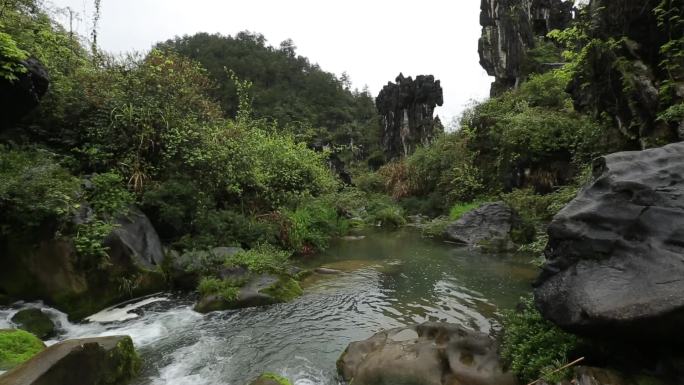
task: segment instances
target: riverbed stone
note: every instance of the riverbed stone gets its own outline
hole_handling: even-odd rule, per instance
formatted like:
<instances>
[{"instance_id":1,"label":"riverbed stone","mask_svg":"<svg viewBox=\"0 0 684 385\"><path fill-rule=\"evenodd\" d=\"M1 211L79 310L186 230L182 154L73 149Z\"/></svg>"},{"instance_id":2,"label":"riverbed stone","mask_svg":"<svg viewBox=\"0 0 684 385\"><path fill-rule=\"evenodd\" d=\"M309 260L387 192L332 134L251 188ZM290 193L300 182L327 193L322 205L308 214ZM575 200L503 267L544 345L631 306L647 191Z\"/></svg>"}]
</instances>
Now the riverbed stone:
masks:
<instances>
[{"instance_id":1,"label":"riverbed stone","mask_svg":"<svg viewBox=\"0 0 684 385\"><path fill-rule=\"evenodd\" d=\"M486 334L468 330L457 325L444 323L425 323L420 325L403 327L380 332L366 340L351 343L337 361L337 369L343 379L356 385L391 385L400 384L423 385L464 384L473 385L516 385L517 381L514 375L506 371L499 358L497 345L493 339Z\"/></svg>"},{"instance_id":2,"label":"riverbed stone","mask_svg":"<svg viewBox=\"0 0 684 385\"><path fill-rule=\"evenodd\" d=\"M51 318L44 312L40 309L36 308L29 308L18 311L11 319L11 320L18 328L29 332L41 339L45 339L51 337L55 334L55 326Z\"/></svg>"},{"instance_id":3,"label":"riverbed stone","mask_svg":"<svg viewBox=\"0 0 684 385\"><path fill-rule=\"evenodd\" d=\"M675 143L663 147L640 151L621 152L601 157L594 163L594 179L580 192L576 198L557 214L548 228L549 242L545 251L547 259L542 272L535 284L535 298L537 306L545 318L570 331L591 336L616 338L628 342L667 344L681 344L684 340L684 261L684 143Z\"/></svg>"},{"instance_id":4,"label":"riverbed stone","mask_svg":"<svg viewBox=\"0 0 684 385\"><path fill-rule=\"evenodd\" d=\"M444 233L444 239L455 243L497 251L508 251L517 249L514 240L516 232L524 231L523 223L517 213L509 206L503 202L495 202L487 204L463 214L458 220L448 225Z\"/></svg>"},{"instance_id":5,"label":"riverbed stone","mask_svg":"<svg viewBox=\"0 0 684 385\"><path fill-rule=\"evenodd\" d=\"M39 353L29 360L0 377L0 385L52 385L63 384L96 385L107 384L116 385L125 383L137 374L140 366L140 360L134 348L132 340L127 336L102 337L68 340L51 346Z\"/></svg>"}]
</instances>

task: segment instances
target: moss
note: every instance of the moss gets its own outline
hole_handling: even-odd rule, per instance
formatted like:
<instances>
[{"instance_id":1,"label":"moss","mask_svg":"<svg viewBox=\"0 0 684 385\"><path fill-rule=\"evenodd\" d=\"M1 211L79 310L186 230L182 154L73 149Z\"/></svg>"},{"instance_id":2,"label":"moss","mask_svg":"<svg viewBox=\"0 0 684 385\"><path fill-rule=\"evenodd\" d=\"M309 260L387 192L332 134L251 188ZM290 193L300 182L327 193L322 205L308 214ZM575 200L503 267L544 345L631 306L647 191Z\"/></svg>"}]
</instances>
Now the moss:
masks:
<instances>
[{"instance_id":1,"label":"moss","mask_svg":"<svg viewBox=\"0 0 684 385\"><path fill-rule=\"evenodd\" d=\"M42 341L30 333L22 330L0 330L0 370L8 370L26 361L45 348L45 346Z\"/></svg>"},{"instance_id":2,"label":"moss","mask_svg":"<svg viewBox=\"0 0 684 385\"><path fill-rule=\"evenodd\" d=\"M259 377L253 384L261 384L268 385L272 384L283 385L292 385L291 381L284 377L274 373L265 373Z\"/></svg>"},{"instance_id":3,"label":"moss","mask_svg":"<svg viewBox=\"0 0 684 385\"><path fill-rule=\"evenodd\" d=\"M107 362L109 366L106 374L105 375L105 383L110 384L118 384L126 382L135 376L139 372L141 365L141 360L135 349L132 341L130 337L126 337L117 343L116 348L109 352Z\"/></svg>"},{"instance_id":4,"label":"moss","mask_svg":"<svg viewBox=\"0 0 684 385\"><path fill-rule=\"evenodd\" d=\"M274 298L277 302L287 302L292 300L302 295L303 291L301 287L297 281L289 277L281 276L278 282L260 292L267 294Z\"/></svg>"},{"instance_id":5,"label":"moss","mask_svg":"<svg viewBox=\"0 0 684 385\"><path fill-rule=\"evenodd\" d=\"M464 214L480 207L482 203L476 202L469 203L459 203L454 205L450 210L449 216L451 220L455 221L461 218Z\"/></svg>"}]
</instances>

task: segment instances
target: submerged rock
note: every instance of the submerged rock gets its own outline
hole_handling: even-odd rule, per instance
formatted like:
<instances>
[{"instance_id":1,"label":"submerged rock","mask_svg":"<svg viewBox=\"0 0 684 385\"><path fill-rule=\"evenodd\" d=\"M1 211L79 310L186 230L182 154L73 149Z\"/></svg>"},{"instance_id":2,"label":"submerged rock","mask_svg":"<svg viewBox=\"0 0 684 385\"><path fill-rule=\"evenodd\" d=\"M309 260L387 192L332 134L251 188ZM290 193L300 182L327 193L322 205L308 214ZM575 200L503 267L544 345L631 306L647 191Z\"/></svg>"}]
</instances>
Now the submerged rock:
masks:
<instances>
[{"instance_id":1,"label":"submerged rock","mask_svg":"<svg viewBox=\"0 0 684 385\"><path fill-rule=\"evenodd\" d=\"M337 367L339 373L345 381L353 381L354 385L406 384L419 385L465 384L472 385L513 385L517 383L516 378L505 370L499 359L497 345L488 335L468 330L452 324L436 323L426 323L421 325L398 328L378 333L366 340L358 342L352 342L338 360Z\"/></svg>"},{"instance_id":2,"label":"submerged rock","mask_svg":"<svg viewBox=\"0 0 684 385\"><path fill-rule=\"evenodd\" d=\"M481 247L489 250L500 251L516 250L516 246L514 240L519 234L525 230L522 222L519 216L509 206L502 202L496 202L481 206L466 213L456 221L448 225L444 233L444 237L446 240L466 245Z\"/></svg>"},{"instance_id":3,"label":"submerged rock","mask_svg":"<svg viewBox=\"0 0 684 385\"><path fill-rule=\"evenodd\" d=\"M250 385L292 385L292 383L287 379L281 376L277 375L273 373L265 373L255 380L250 383Z\"/></svg>"},{"instance_id":4,"label":"submerged rock","mask_svg":"<svg viewBox=\"0 0 684 385\"><path fill-rule=\"evenodd\" d=\"M594 164L594 180L583 189L575 199L558 213L548 228L549 242L546 251L547 261L535 285L535 297L537 306L545 318L570 331L596 336L617 337L625 341L643 340L656 343L681 343L684 339L684 329L680 328L684 320L684 195L684 142L643 151L616 153L599 158Z\"/></svg>"},{"instance_id":5,"label":"submerged rock","mask_svg":"<svg viewBox=\"0 0 684 385\"><path fill-rule=\"evenodd\" d=\"M20 310L10 319L18 328L29 332L41 339L49 338L55 334L55 325L49 316L40 309L34 308Z\"/></svg>"},{"instance_id":6,"label":"submerged rock","mask_svg":"<svg viewBox=\"0 0 684 385\"><path fill-rule=\"evenodd\" d=\"M9 372L0 377L0 385L50 385L63 384L96 385L105 384L116 385L125 383L137 374L140 366L140 360L134 348L132 340L127 336L113 336L68 340L51 346Z\"/></svg>"}]
</instances>

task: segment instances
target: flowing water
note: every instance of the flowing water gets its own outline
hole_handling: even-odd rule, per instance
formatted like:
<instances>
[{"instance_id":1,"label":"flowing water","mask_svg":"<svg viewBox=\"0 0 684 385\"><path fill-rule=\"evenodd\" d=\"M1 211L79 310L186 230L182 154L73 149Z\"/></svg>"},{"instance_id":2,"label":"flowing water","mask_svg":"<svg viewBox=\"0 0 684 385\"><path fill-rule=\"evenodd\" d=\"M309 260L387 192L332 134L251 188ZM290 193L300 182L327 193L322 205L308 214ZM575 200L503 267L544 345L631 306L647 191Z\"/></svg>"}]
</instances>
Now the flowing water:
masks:
<instances>
[{"instance_id":1,"label":"flowing water","mask_svg":"<svg viewBox=\"0 0 684 385\"><path fill-rule=\"evenodd\" d=\"M457 323L479 331L492 332L498 328L497 319L501 310L515 306L518 298L527 292L537 270L529 264L530 257L485 254L422 238L412 229L374 233L363 239L334 241L326 253L306 262L307 267L324 266L343 271L336 275L315 275L304 281L305 294L291 303L203 315L192 311L192 298L171 294L149 297L125 308L100 314L94 320L103 321L72 325L61 312L49 310L63 332L58 339L121 334L131 335L143 359L143 370L135 385L244 385L263 372L275 372L291 379L295 385L322 384L337 384L335 361L350 341L365 339L382 329L429 321L443 321ZM0 328L11 326L8 320L17 309L0 309Z\"/></svg>"}]
</instances>

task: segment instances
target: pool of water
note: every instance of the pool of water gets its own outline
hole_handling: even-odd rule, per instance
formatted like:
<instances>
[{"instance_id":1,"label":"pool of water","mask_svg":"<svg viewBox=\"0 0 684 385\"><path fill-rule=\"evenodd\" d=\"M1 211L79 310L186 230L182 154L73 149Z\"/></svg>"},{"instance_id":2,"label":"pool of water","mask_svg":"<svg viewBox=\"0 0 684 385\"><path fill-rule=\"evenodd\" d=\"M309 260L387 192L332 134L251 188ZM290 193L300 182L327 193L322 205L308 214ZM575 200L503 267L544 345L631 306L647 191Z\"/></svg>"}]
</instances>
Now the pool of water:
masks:
<instances>
[{"instance_id":1,"label":"pool of water","mask_svg":"<svg viewBox=\"0 0 684 385\"><path fill-rule=\"evenodd\" d=\"M349 342L366 338L383 329L428 321L443 321L457 323L479 331L492 332L498 328L497 319L501 310L515 306L518 298L530 290L530 284L537 272L528 256L490 255L423 238L410 228L395 232L373 232L362 239L333 241L326 253L302 262L307 267L323 266L342 271L341 274L312 276L303 282L305 294L293 302L266 307L220 312L203 315L192 311L192 297L166 294L146 299L141 307L132 311L138 317L107 323L70 324L60 312L51 311L63 331L59 339L104 335L127 334L132 337L144 361L142 372L134 385L244 385L264 371L275 372L291 379L295 385L318 384L323 385L338 384L334 363ZM14 310L0 310L0 328L5 327Z\"/></svg>"}]
</instances>

